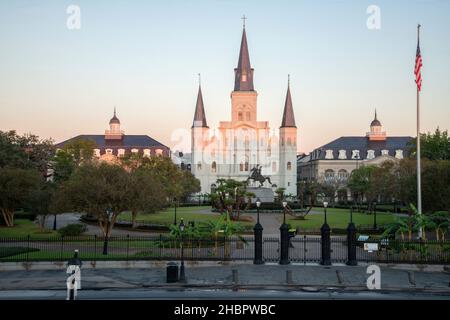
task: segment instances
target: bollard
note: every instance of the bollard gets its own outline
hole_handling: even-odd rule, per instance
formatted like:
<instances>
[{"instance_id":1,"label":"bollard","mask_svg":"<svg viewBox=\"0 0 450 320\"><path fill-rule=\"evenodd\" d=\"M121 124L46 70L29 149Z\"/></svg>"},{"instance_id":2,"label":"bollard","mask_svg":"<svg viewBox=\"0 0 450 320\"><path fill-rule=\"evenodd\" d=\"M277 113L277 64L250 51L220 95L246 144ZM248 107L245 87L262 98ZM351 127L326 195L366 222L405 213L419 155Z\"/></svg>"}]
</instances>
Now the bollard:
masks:
<instances>
[{"instance_id":1,"label":"bollard","mask_svg":"<svg viewBox=\"0 0 450 320\"><path fill-rule=\"evenodd\" d=\"M410 284L415 286L416 284L415 277L415 273L413 271L409 271L408 274L408 276Z\"/></svg>"},{"instance_id":2,"label":"bollard","mask_svg":"<svg viewBox=\"0 0 450 320\"><path fill-rule=\"evenodd\" d=\"M73 258L69 259L67 265L67 269L66 273L71 275L66 279L67 291L67 296L66 300L75 300L77 294L77 290L81 290L81 271L82 261L78 257L78 250L74 250L74 254Z\"/></svg>"},{"instance_id":3,"label":"bollard","mask_svg":"<svg viewBox=\"0 0 450 320\"><path fill-rule=\"evenodd\" d=\"M292 276L292 270L286 270L286 282L287 284L291 284L293 283Z\"/></svg>"},{"instance_id":4,"label":"bollard","mask_svg":"<svg viewBox=\"0 0 450 320\"><path fill-rule=\"evenodd\" d=\"M233 284L238 284L238 271L237 269L233 269L232 272L232 280Z\"/></svg>"}]
</instances>

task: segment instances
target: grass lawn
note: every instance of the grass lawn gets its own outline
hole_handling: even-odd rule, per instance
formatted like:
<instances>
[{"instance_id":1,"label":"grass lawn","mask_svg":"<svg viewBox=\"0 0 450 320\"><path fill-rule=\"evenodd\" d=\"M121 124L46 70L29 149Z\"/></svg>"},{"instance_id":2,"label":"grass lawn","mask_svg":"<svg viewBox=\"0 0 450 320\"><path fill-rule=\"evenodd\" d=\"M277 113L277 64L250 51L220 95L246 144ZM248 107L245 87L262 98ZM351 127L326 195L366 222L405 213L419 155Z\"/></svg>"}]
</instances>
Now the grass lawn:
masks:
<instances>
[{"instance_id":1,"label":"grass lawn","mask_svg":"<svg viewBox=\"0 0 450 320\"><path fill-rule=\"evenodd\" d=\"M177 207L177 220L179 224L181 218L183 218L185 223L188 223L189 221L193 221L197 223L217 220L220 216L220 214L216 212L204 213L199 213L199 211L209 211L211 207L203 206L197 206L193 207ZM162 225L169 226L173 224L174 218L174 208L173 207L151 214L138 214L136 220L151 223L158 225ZM125 212L119 216L119 220L124 220L131 221L131 213ZM248 222L240 221L239 223L243 225L254 225L254 222Z\"/></svg>"},{"instance_id":2,"label":"grass lawn","mask_svg":"<svg viewBox=\"0 0 450 320\"><path fill-rule=\"evenodd\" d=\"M291 225L294 228L299 227L302 229L318 229L322 226L324 219L324 214L308 214L304 221L292 216L287 215L287 223ZM350 217L349 210L343 209L327 208L327 221L331 229L332 228L346 228L348 225ZM356 226L361 225L372 225L375 216L362 213L357 213L353 212L353 221ZM392 213L377 212L377 225L380 226L394 222L395 218ZM323 208L314 208L313 211L323 211Z\"/></svg>"},{"instance_id":3,"label":"grass lawn","mask_svg":"<svg viewBox=\"0 0 450 320\"><path fill-rule=\"evenodd\" d=\"M15 223L14 227L0 226L0 237L25 237L29 235L33 238L48 238L46 237L57 235L57 232L52 230L48 230L44 232L40 232L38 225L31 221L27 219L15 219L14 223Z\"/></svg>"}]
</instances>

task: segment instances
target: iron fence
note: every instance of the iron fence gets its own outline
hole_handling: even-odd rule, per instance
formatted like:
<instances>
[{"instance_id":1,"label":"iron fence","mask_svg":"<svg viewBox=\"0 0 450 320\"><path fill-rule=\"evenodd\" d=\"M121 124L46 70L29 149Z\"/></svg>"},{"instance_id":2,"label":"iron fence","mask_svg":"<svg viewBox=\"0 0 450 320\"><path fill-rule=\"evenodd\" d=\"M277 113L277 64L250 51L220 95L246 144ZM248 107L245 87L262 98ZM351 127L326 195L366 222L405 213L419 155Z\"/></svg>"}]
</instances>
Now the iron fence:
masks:
<instances>
[{"instance_id":1,"label":"iron fence","mask_svg":"<svg viewBox=\"0 0 450 320\"><path fill-rule=\"evenodd\" d=\"M105 240L103 237L91 236L65 237L58 236L46 237L0 237L0 262L66 261L72 257L75 249L79 251L79 257L83 260L97 261L106 260L180 260L182 251L185 260L201 261L206 260L215 261L254 260L255 241L253 236L237 237L217 237L198 239L185 238L181 239L163 235L152 236L130 236L110 237L107 242L107 254L103 254ZM442 241L366 240L366 242L358 241L356 247L356 259L360 262L449 264L450 260L450 241ZM321 259L321 251L322 241L320 236L298 235L290 239L289 252L290 261L296 263L319 263ZM348 245L346 236L331 237L331 263L346 263L348 255ZM276 237L262 237L263 258L264 262L278 262L280 258L280 239Z\"/></svg>"}]
</instances>

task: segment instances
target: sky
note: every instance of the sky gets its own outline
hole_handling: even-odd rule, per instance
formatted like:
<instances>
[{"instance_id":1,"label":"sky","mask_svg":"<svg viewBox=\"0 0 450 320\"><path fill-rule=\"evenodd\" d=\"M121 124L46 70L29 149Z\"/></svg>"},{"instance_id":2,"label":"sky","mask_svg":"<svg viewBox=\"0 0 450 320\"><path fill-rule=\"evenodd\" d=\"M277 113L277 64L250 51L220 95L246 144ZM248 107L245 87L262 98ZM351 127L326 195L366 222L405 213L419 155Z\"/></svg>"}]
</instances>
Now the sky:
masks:
<instances>
[{"instance_id":1,"label":"sky","mask_svg":"<svg viewBox=\"0 0 450 320\"><path fill-rule=\"evenodd\" d=\"M59 142L79 134L102 134L107 127L115 106L125 134L146 134L174 149L189 148L179 140L188 137L193 117L200 72L207 120L211 129L232 116L230 94L234 85L234 69L237 64L242 31L242 15L247 15L246 27L255 88L258 92L258 121L269 121L270 127L276 129L280 126L287 85L287 75L290 74L291 91L298 130L298 152L308 152L341 136L361 136L368 131L375 109L388 135L416 136L416 90L413 71L417 42L417 23L421 24L421 50L423 58L421 103L421 132L433 131L438 127L450 130L450 0L400 0L392 1L370 0L287 1L239 0L182 0L178 1L82 0L0 0L0 131L16 129L20 133L33 133ZM80 29L69 29L66 22L71 15L65 11L71 4L80 7ZM379 29L368 28L367 21L373 14L366 9L375 4L380 10Z\"/></svg>"}]
</instances>

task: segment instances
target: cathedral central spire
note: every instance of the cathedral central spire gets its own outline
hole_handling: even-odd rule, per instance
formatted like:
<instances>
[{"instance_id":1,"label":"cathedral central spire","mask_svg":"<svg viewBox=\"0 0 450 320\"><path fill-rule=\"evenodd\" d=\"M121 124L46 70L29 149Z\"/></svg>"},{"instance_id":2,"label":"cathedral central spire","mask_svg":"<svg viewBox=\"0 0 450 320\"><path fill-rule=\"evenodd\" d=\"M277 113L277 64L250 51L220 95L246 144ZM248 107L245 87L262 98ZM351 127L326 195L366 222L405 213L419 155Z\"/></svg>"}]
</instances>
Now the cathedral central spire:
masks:
<instances>
[{"instance_id":1,"label":"cathedral central spire","mask_svg":"<svg viewBox=\"0 0 450 320\"><path fill-rule=\"evenodd\" d=\"M239 57L237 68L235 68L235 82L234 91L254 91L253 80L253 73L254 69L251 68L250 60L245 27L245 15L243 18L244 22Z\"/></svg>"}]
</instances>

